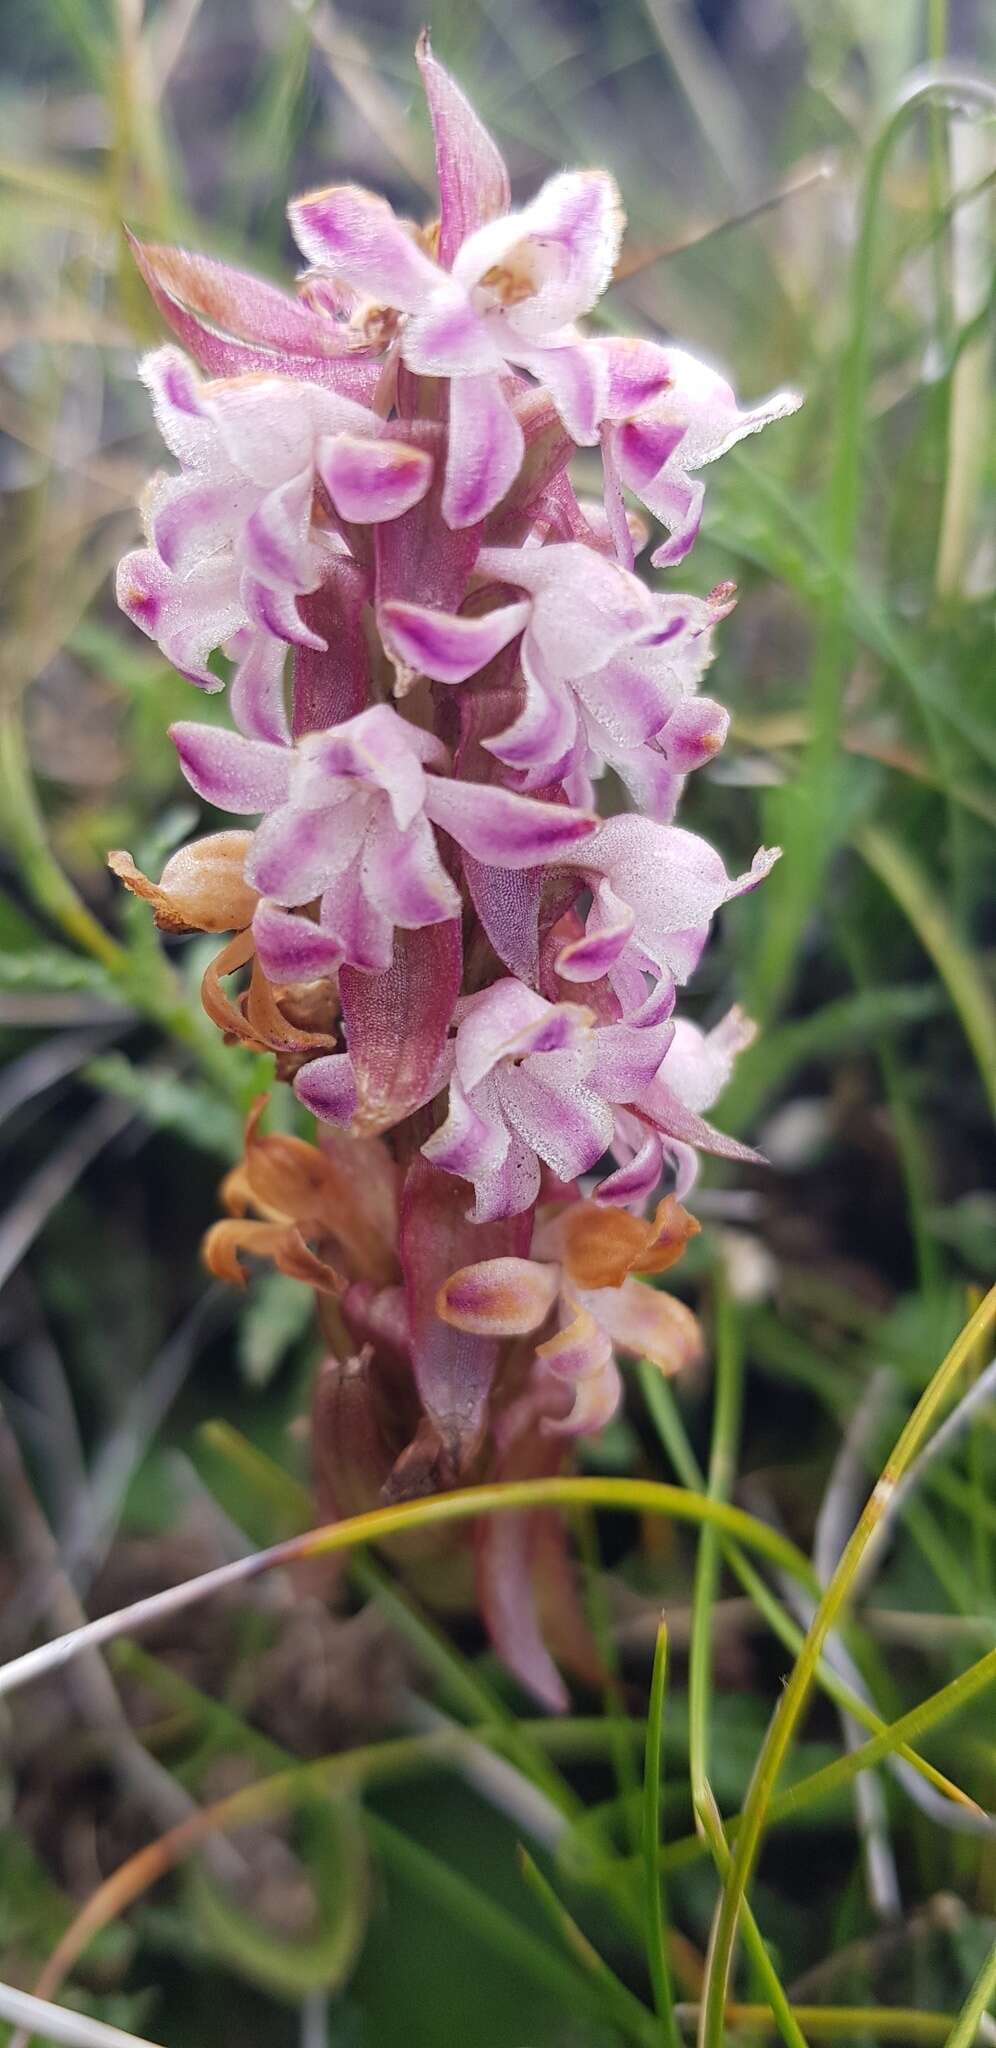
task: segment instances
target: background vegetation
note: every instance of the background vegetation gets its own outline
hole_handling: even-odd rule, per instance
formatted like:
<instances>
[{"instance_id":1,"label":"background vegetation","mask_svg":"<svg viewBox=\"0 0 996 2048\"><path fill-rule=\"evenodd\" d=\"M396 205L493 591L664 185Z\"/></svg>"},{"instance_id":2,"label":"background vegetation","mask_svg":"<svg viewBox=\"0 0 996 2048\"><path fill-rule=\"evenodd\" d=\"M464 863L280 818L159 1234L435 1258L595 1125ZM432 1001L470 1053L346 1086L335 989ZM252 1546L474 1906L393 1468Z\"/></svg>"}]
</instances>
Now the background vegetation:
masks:
<instances>
[{"instance_id":1,"label":"background vegetation","mask_svg":"<svg viewBox=\"0 0 996 2048\"><path fill-rule=\"evenodd\" d=\"M805 389L805 410L719 466L688 581L741 586L712 685L736 720L723 763L696 778L683 816L737 862L763 837L786 850L770 883L730 911L696 988L704 1019L741 997L764 1027L717 1116L765 1147L772 1171L705 1173L697 1205L706 1228L679 1281L710 1325L709 1369L673 1392L634 1372L624 1414L590 1455L613 1511L573 1509L591 1611L614 1677L562 1725L537 1724L464 1619L440 1629L358 1552L335 1615L318 1564L192 1610L3 1702L0 1946L6 1980L30 1988L87 1897L133 1853L200 1808L281 1771L267 1810L110 1910L60 1994L78 2013L179 2048L375 2048L582 2048L677 2039L705 2005L707 2037L969 2043L996 1984L996 1741L996 1417L983 1311L940 1384L933 1378L994 1270L992 945L994 466L992 427L994 104L996 20L984 1L908 0L439 0L433 38L507 151L519 191L562 163L606 162L620 178L630 218L629 264L605 315L678 340L728 368L745 400L786 382ZM290 276L284 201L307 183L355 177L417 214L429 209L429 132L414 84L415 0L338 11L326 0L8 0L0 19L2 638L0 642L0 1149L2 1637L4 1654L311 1522L302 1417L316 1357L306 1294L278 1277L259 1277L244 1302L207 1287L197 1248L267 1063L222 1050L198 1008L199 942L162 956L142 905L123 903L102 867L107 847L128 845L147 871L198 824L164 728L192 708L189 690L114 612L107 577L136 530L135 497L157 454L134 358L158 331L120 224ZM911 1475L868 1572L852 1544L833 1586L858 1598L809 1704L799 1641L886 1454L928 1383L935 1389L902 1453ZM748 1804L741 1844L769 1820L729 2015L707 1937L720 1885L734 1905L748 1871L719 1828ZM868 1732L839 1717L842 1686L873 1730L929 1704L875 1753L912 1741L964 1798L908 1767L855 1776L845 1759ZM624 1509L623 1481L676 1482L705 1521ZM801 1547L762 1558L731 1541L727 1499ZM655 1902L658 1799L666 1844L663 1922Z\"/></svg>"}]
</instances>

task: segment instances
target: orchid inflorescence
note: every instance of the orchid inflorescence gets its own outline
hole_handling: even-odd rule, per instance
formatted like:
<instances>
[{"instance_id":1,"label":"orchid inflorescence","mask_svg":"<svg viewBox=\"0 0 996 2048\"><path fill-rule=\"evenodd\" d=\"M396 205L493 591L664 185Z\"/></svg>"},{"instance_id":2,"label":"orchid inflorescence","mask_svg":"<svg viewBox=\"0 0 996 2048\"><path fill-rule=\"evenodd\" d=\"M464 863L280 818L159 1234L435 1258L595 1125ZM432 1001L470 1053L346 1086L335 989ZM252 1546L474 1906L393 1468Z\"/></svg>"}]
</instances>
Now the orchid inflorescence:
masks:
<instances>
[{"instance_id":1,"label":"orchid inflorescence","mask_svg":"<svg viewBox=\"0 0 996 2048\"><path fill-rule=\"evenodd\" d=\"M292 202L290 224L307 264L294 297L211 259L135 243L136 261L181 346L158 347L140 369L177 472L153 479L144 508L146 545L120 563L119 604L201 690L229 688L232 728L182 721L172 733L187 782L219 811L260 822L209 836L176 853L155 885L122 853L111 864L167 929L231 933L204 979L205 1007L227 1035L268 1051L320 1125L317 1144L260 1129L258 1106L206 1253L215 1272L243 1280L242 1254L267 1257L317 1291L331 1354L317 1382L313 1442L321 1505L332 1515L465 1479L539 1476L562 1468L576 1437L602 1428L619 1402L618 1349L673 1372L698 1353L698 1325L687 1307L644 1283L676 1260L697 1225L682 1207L701 1152L754 1157L704 1120L751 1028L737 1009L708 1033L673 1012L720 905L762 880L776 856L764 851L735 879L709 844L672 822L685 777L723 746L728 715L699 689L732 587L698 597L651 589L633 570L653 519L664 534L650 562L670 568L692 547L701 515L704 465L799 402L785 392L746 412L719 375L673 346L579 329L614 274L624 221L614 180L604 171L562 172L516 212L500 153L423 36L417 53L435 140L440 219L418 228L362 188L335 186ZM475 1541L477 1597L498 1650L533 1692L554 1706L566 1696L550 1651L583 1662L559 1526L542 1515L489 1517ZM602 500L579 499L569 466L579 448L600 451ZM594 786L609 768L634 807L600 819ZM247 968L249 986L232 996L225 978Z\"/></svg>"}]
</instances>

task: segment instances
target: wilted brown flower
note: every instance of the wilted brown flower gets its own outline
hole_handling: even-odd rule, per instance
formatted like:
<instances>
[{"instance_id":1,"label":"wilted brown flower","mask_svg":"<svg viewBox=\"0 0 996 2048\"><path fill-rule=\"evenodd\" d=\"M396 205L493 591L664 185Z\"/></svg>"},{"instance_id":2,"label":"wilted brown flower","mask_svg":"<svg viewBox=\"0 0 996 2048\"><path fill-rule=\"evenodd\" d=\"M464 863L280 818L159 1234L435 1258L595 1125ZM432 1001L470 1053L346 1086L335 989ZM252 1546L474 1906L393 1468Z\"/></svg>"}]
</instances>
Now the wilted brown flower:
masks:
<instances>
[{"instance_id":1,"label":"wilted brown flower","mask_svg":"<svg viewBox=\"0 0 996 2048\"><path fill-rule=\"evenodd\" d=\"M341 1294L352 1280L384 1287L396 1279L397 1170L385 1146L375 1139L357 1140L334 1134L322 1149L282 1133L263 1133L259 1128L267 1097L258 1099L247 1121L244 1158L223 1181L222 1198L230 1216L211 1227L202 1247L207 1265L217 1277L241 1286L247 1278L239 1254L270 1259L283 1272L324 1293Z\"/></svg>"},{"instance_id":2,"label":"wilted brown flower","mask_svg":"<svg viewBox=\"0 0 996 2048\"><path fill-rule=\"evenodd\" d=\"M128 890L151 904L158 928L171 933L243 931L251 922L259 894L244 880L244 862L254 835L240 829L209 835L177 850L168 860L157 885L138 868L130 853L122 849L108 853L106 863Z\"/></svg>"}]
</instances>

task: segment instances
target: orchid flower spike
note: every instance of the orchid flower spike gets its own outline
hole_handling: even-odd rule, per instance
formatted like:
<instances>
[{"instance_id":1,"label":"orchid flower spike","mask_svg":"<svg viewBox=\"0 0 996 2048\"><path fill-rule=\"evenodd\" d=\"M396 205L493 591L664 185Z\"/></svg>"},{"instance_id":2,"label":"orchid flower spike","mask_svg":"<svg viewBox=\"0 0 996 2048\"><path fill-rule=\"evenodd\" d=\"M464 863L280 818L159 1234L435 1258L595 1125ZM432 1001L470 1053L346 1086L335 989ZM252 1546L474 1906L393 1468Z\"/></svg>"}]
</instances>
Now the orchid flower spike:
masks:
<instances>
[{"instance_id":1,"label":"orchid flower spike","mask_svg":"<svg viewBox=\"0 0 996 2048\"><path fill-rule=\"evenodd\" d=\"M292 201L290 223L308 266L293 293L193 252L132 245L144 279L175 340L152 351L140 369L173 470L153 477L143 501L144 539L120 563L117 598L126 615L199 690L228 690L227 721L173 726L181 773L217 820L150 880L123 851L108 861L165 932L228 935L202 975L203 1007L227 1040L265 1052L317 1123L315 1141L262 1129L259 1100L205 1252L212 1272L238 1286L260 1257L312 1292L331 1353L317 1382L312 1433L319 1509L335 1516L432 1488L559 1472L621 1402L620 1353L648 1356L663 1373L689 1369L702 1348L694 1312L659 1285L698 1225L681 1206L704 1155L755 1165L759 1156L706 1120L754 1028L735 1005L708 1030L678 1012L720 910L763 882L779 852L762 848L742 874L674 818L688 775L712 762L728 736L728 712L703 690L735 587L687 596L635 571L653 522L652 568L681 561L698 533L705 465L799 403L790 392L743 410L721 375L668 342L586 334L582 324L612 280L624 221L615 181L606 169L558 169L518 208L497 145L423 36L416 54L433 126L439 218L416 226L363 188L337 185ZM569 1698L554 1654L591 1677L595 1667L560 1525L512 1514L446 1537L410 1565L428 1601L471 1579L496 1650L525 1687L551 1709ZM571 465L581 447L602 470L601 497L579 500ZM534 1598L545 1576L555 1587L556 1641Z\"/></svg>"}]
</instances>

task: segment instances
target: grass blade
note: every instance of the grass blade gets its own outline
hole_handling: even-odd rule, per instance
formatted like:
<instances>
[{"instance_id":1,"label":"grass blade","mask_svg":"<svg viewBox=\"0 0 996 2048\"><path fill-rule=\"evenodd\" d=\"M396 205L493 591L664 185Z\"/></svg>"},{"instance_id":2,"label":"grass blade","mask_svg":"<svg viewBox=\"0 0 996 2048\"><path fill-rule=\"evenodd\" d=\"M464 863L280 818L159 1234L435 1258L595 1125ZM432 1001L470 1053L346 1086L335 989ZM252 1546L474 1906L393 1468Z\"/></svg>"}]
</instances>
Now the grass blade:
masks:
<instances>
[{"instance_id":1,"label":"grass blade","mask_svg":"<svg viewBox=\"0 0 996 2048\"><path fill-rule=\"evenodd\" d=\"M697 1829L707 1843L721 1881L728 1874L730 1854L720 1814L709 1780L710 1710L712 1691L712 1608L716 1599L721 1559L721 1544L715 1525L704 1525L700 1534L693 1590L689 1668L689 1755L692 1799ZM716 1372L713 1423L707 1483L708 1498L723 1501L732 1489L736 1466L743 1392L743 1357L741 1331L734 1305L720 1274L714 1291ZM759 1929L747 1907L744 1917L745 1939L787 2048L806 2048L806 2043L772 1964Z\"/></svg>"}]
</instances>

